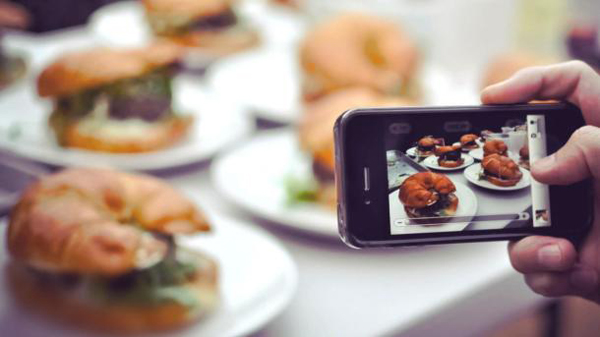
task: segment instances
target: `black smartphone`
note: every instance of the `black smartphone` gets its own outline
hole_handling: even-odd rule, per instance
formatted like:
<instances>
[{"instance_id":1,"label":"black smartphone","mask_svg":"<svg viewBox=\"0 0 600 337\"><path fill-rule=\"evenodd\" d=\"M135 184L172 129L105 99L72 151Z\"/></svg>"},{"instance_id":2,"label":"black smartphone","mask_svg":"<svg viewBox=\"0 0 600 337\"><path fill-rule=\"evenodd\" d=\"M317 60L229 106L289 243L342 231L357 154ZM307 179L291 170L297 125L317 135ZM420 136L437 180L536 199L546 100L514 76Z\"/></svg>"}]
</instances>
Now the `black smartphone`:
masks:
<instances>
[{"instance_id":1,"label":"black smartphone","mask_svg":"<svg viewBox=\"0 0 600 337\"><path fill-rule=\"evenodd\" d=\"M519 239L532 234L574 238L581 237L592 223L592 194L590 180L567 186L548 186L535 181L528 170L529 163L554 152L564 145L574 131L585 124L581 112L575 105L565 103L494 105L486 106L372 108L349 110L339 117L334 128L339 232L345 243L355 248Z\"/></svg>"}]
</instances>

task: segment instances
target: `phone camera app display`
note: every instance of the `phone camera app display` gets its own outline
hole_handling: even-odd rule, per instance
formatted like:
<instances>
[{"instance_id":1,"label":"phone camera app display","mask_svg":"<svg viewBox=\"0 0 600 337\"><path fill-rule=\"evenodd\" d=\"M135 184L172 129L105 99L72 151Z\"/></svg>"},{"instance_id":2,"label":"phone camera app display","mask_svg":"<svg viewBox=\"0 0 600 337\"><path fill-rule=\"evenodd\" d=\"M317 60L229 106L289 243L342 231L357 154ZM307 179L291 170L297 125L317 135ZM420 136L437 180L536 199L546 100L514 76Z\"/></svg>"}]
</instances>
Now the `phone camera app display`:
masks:
<instances>
[{"instance_id":1,"label":"phone camera app display","mask_svg":"<svg viewBox=\"0 0 600 337\"><path fill-rule=\"evenodd\" d=\"M527 115L526 120L513 119L472 121L437 121L433 124L415 120L410 123L393 123L394 127L388 127L386 135L386 150L388 181L388 195L390 215L390 231L392 235L462 231L551 226L549 187L534 181L529 171L530 163L547 155L547 144L544 115ZM398 129L403 129L402 136L398 135Z\"/></svg>"}]
</instances>

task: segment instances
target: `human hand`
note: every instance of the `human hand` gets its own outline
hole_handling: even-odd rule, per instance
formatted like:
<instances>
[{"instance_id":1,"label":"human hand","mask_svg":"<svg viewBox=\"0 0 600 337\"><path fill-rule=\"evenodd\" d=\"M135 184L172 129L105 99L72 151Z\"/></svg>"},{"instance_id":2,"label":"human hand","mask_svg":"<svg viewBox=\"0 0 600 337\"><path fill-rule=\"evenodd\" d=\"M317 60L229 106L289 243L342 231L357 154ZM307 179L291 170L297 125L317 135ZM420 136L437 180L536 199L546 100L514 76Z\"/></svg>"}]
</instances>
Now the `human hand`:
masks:
<instances>
[{"instance_id":1,"label":"human hand","mask_svg":"<svg viewBox=\"0 0 600 337\"><path fill-rule=\"evenodd\" d=\"M525 281L532 290L542 295L550 297L572 295L579 296L600 303L600 202L598 198L600 189L600 78L591 67L580 61L572 61L549 66L525 68L505 81L485 88L480 96L483 104L504 104L526 102L536 99L543 100L553 99L568 100L580 108L588 125L577 130L565 145L555 153L532 163L531 172L534 178L542 183L558 185L574 183L592 177L594 186L594 223L585 241L578 252L567 239L538 236L531 236L509 244L509 252L510 260L514 268L525 275Z\"/></svg>"}]
</instances>

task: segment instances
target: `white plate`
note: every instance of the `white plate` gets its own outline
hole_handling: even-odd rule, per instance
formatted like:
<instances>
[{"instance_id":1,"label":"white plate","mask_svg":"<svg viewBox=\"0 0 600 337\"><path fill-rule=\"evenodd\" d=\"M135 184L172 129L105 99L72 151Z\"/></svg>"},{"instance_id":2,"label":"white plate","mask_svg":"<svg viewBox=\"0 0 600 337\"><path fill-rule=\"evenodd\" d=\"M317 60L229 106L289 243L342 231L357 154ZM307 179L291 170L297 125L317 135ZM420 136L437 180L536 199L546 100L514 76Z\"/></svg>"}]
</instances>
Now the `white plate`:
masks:
<instances>
[{"instance_id":1,"label":"white plate","mask_svg":"<svg viewBox=\"0 0 600 337\"><path fill-rule=\"evenodd\" d=\"M104 6L93 13L89 20L88 29L103 42L111 45L128 47L135 46L143 46L154 39L153 34L147 23L143 7L139 1L123 1ZM253 1L244 1L236 5L236 11L243 21L258 29L261 36L261 43L271 46L285 47L297 41L303 34L305 23L302 17L293 11Z\"/></svg>"},{"instance_id":2,"label":"white plate","mask_svg":"<svg viewBox=\"0 0 600 337\"><path fill-rule=\"evenodd\" d=\"M470 156L465 154L461 154L461 158L463 159L463 164L459 166L455 167L443 167L438 164L438 157L434 155L428 157L423 160L422 164L432 169L444 171L450 171L459 170L469 166L474 163L474 159Z\"/></svg>"},{"instance_id":3,"label":"white plate","mask_svg":"<svg viewBox=\"0 0 600 337\"><path fill-rule=\"evenodd\" d=\"M333 238L338 239L337 222L335 211L315 203L301 203L290 205L287 198L285 182L291 176L312 174L311 161L300 152L294 130L280 130L265 132L238 148L217 159L211 168L211 177L217 190L229 199L246 210L260 217L281 225Z\"/></svg>"},{"instance_id":4,"label":"white plate","mask_svg":"<svg viewBox=\"0 0 600 337\"><path fill-rule=\"evenodd\" d=\"M215 64L208 69L206 74L208 86L217 92L229 95L248 107L251 112L260 118L279 123L295 123L300 116L302 109L299 84L300 78L298 61L295 50L259 48L245 53L232 56Z\"/></svg>"},{"instance_id":5,"label":"white plate","mask_svg":"<svg viewBox=\"0 0 600 337\"><path fill-rule=\"evenodd\" d=\"M187 137L174 146L150 153L134 154L113 154L74 149L62 148L57 144L51 131L47 125L47 119L51 109L51 103L46 100L39 99L32 91L31 86L14 93L12 97L4 97L0 102L0 121L0 147L16 154L36 161L59 166L109 166L129 170L155 170L171 168L208 160L219 151L249 135L254 130L254 123L242 109L227 99L210 94L196 79L180 76L174 81L174 106L179 111L192 114L196 119ZM16 138L9 135L18 129L20 135Z\"/></svg>"},{"instance_id":6,"label":"white plate","mask_svg":"<svg viewBox=\"0 0 600 337\"><path fill-rule=\"evenodd\" d=\"M301 100L301 70L299 64L297 46L286 48L260 48L222 60L209 68L206 75L208 85L217 92L234 97L247 107L258 117L279 123L295 123L300 116L303 109L303 104ZM425 105L448 104L446 92L447 73L438 67L428 64L421 69L419 82L421 86L422 98L421 103Z\"/></svg>"},{"instance_id":7,"label":"white plate","mask_svg":"<svg viewBox=\"0 0 600 337\"><path fill-rule=\"evenodd\" d=\"M483 148L481 147L469 151L468 154L475 159L479 161L481 161L483 158ZM518 156L517 156L511 151L507 151L507 153L508 157L514 160L518 160Z\"/></svg>"},{"instance_id":8,"label":"white plate","mask_svg":"<svg viewBox=\"0 0 600 337\"><path fill-rule=\"evenodd\" d=\"M417 157L417 147L412 147L408 149L404 152L409 156L414 157ZM427 157L432 155L420 155L418 156L422 158ZM433 154L433 151L432 152Z\"/></svg>"},{"instance_id":9,"label":"white plate","mask_svg":"<svg viewBox=\"0 0 600 337\"><path fill-rule=\"evenodd\" d=\"M409 221L391 225L392 227L392 234L401 234L424 233L439 232L460 231L469 225L469 222L436 224L422 225L413 223ZM470 188L463 184L452 181L456 188L455 194L459 201L455 216L458 216L471 218L476 215L478 205L476 195ZM409 219L398 196L399 189L389 194L390 216L392 221L399 219Z\"/></svg>"},{"instance_id":10,"label":"white plate","mask_svg":"<svg viewBox=\"0 0 600 337\"><path fill-rule=\"evenodd\" d=\"M519 168L523 175L522 178L516 185L507 187L503 187L495 185L486 180L479 180L479 174L482 169L481 164L477 164L473 165L464 170L463 174L468 181L478 186L488 189L500 191L512 191L522 189L527 187L530 185L531 177L530 172L523 168Z\"/></svg>"},{"instance_id":11,"label":"white plate","mask_svg":"<svg viewBox=\"0 0 600 337\"><path fill-rule=\"evenodd\" d=\"M287 306L295 291L297 284L297 272L295 264L289 254L273 237L258 228L236 220L208 212L209 217L212 221L214 229L213 234L200 234L196 236L181 239L179 244L208 254L217 260L219 265L219 284L222 304L211 315L185 328L156 336L190 337L195 336L238 336L251 334L272 319ZM92 336L89 333L70 329L30 315L14 305L8 300L10 295L2 277L0 283L0 328L4 334L12 336ZM0 240L0 262L3 266L8 257L5 248L5 240ZM1 225L0 233L4 238L6 225ZM198 201L193 192L192 199Z\"/></svg>"}]
</instances>

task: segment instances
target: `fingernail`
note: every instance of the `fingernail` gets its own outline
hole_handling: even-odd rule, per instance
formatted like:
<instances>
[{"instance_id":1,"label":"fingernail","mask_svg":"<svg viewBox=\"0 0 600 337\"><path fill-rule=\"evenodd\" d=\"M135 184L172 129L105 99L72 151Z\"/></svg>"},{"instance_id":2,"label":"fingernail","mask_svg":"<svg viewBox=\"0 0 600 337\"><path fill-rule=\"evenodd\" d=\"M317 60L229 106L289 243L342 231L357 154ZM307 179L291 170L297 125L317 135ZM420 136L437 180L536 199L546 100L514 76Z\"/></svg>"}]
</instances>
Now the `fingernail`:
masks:
<instances>
[{"instance_id":1,"label":"fingernail","mask_svg":"<svg viewBox=\"0 0 600 337\"><path fill-rule=\"evenodd\" d=\"M546 267L553 268L559 267L562 260L562 253L558 245L554 244L550 244L543 247L538 250L538 259L539 263Z\"/></svg>"},{"instance_id":2,"label":"fingernail","mask_svg":"<svg viewBox=\"0 0 600 337\"><path fill-rule=\"evenodd\" d=\"M572 272L570 276L570 281L572 285L578 289L585 291L583 292L588 292L596 289L598 282L598 277L597 273L593 270L585 268L587 269L579 269Z\"/></svg>"}]
</instances>

